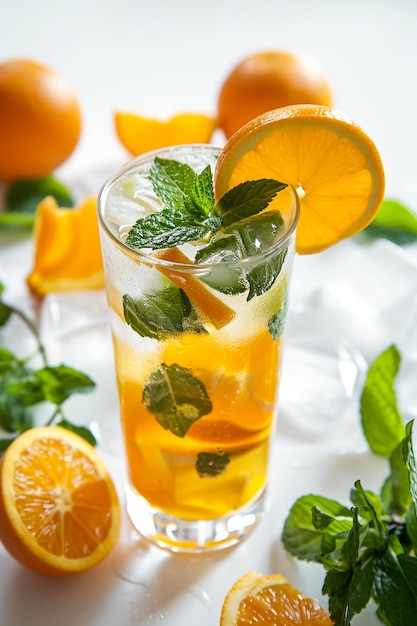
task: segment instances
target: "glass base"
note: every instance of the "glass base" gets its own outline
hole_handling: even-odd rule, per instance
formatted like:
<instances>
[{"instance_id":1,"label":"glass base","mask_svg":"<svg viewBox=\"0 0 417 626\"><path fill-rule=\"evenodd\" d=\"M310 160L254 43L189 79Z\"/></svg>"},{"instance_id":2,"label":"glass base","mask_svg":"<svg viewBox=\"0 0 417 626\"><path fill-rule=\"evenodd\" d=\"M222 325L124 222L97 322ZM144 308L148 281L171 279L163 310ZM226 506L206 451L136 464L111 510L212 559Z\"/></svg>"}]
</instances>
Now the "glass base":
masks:
<instances>
[{"instance_id":1,"label":"glass base","mask_svg":"<svg viewBox=\"0 0 417 626\"><path fill-rule=\"evenodd\" d=\"M265 516L269 509L269 498L265 490L259 494L257 498L241 509L233 511L230 515L210 520L186 520L173 517L155 509L128 484L126 488L127 510L130 518L137 531L147 539L158 546L177 553L203 554L228 548L243 540L258 524Z\"/></svg>"}]
</instances>

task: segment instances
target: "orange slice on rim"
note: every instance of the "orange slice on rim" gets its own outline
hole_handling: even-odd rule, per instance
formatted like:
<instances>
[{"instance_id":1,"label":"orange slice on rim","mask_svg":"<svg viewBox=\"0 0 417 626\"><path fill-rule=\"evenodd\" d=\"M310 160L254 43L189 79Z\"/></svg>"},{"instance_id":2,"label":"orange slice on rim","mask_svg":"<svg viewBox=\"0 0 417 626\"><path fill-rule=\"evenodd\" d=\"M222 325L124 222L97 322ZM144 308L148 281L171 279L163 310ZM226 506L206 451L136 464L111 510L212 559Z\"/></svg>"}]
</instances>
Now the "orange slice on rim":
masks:
<instances>
[{"instance_id":1,"label":"orange slice on rim","mask_svg":"<svg viewBox=\"0 0 417 626\"><path fill-rule=\"evenodd\" d=\"M30 428L15 439L6 450L0 461L0 539L13 557L24 566L39 573L52 576L62 576L87 570L102 561L114 547L118 538L120 523L120 508L117 493L107 470L95 449L80 436L60 427L47 427Z\"/></svg>"},{"instance_id":2,"label":"orange slice on rim","mask_svg":"<svg viewBox=\"0 0 417 626\"><path fill-rule=\"evenodd\" d=\"M306 625L315 626L332 626L333 622L328 612L316 601L305 596L291 585L282 575L278 574L264 576L256 572L251 571L239 578L229 591L225 599L221 613L220 626L246 626L264 624L278 624L282 626Z\"/></svg>"},{"instance_id":3,"label":"orange slice on rim","mask_svg":"<svg viewBox=\"0 0 417 626\"><path fill-rule=\"evenodd\" d=\"M362 129L344 114L323 105L293 105L273 110L259 116L242 127L228 140L219 157L215 173L215 191L217 199L240 182L263 178L273 178L292 185L300 194L300 219L297 231L296 249L299 254L307 254L319 252L359 232L368 225L375 215L384 196L385 186L384 170L379 153L374 143Z\"/></svg>"}]
</instances>

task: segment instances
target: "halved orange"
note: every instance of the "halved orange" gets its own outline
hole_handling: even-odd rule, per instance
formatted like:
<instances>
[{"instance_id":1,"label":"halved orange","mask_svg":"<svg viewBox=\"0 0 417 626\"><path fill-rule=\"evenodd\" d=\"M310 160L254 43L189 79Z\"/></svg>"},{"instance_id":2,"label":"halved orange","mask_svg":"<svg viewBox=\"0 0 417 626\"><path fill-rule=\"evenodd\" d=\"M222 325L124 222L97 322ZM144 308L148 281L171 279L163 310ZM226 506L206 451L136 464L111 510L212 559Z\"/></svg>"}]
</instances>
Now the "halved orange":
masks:
<instances>
[{"instance_id":1,"label":"halved orange","mask_svg":"<svg viewBox=\"0 0 417 626\"><path fill-rule=\"evenodd\" d=\"M134 156L158 149L181 144L208 143L216 127L216 119L205 114L193 113L180 113L167 120L161 120L149 118L132 113L117 111L114 118L117 136L125 148Z\"/></svg>"},{"instance_id":2,"label":"halved orange","mask_svg":"<svg viewBox=\"0 0 417 626\"><path fill-rule=\"evenodd\" d=\"M0 538L8 552L24 566L39 573L52 576L61 576L77 573L93 567L105 558L116 544L120 526L120 508L117 493L108 471L94 448L80 436L63 428L46 426L29 429L15 439L3 455L0 462Z\"/></svg>"},{"instance_id":3,"label":"halved orange","mask_svg":"<svg viewBox=\"0 0 417 626\"><path fill-rule=\"evenodd\" d=\"M53 196L47 196L39 204L36 210L34 229L34 254L33 267L26 281L30 289L35 295L43 296L51 292L100 288L104 286L104 276L97 217L96 200L94 196L89 197L76 208L60 208Z\"/></svg>"},{"instance_id":4,"label":"halved orange","mask_svg":"<svg viewBox=\"0 0 417 626\"><path fill-rule=\"evenodd\" d=\"M244 181L263 178L273 178L292 185L300 194L300 219L297 231L296 249L299 254L307 254L319 252L357 233L367 226L375 215L384 196L385 180L381 158L375 144L365 132L345 114L322 105L299 104L276 109L256 117L237 131L225 145L219 157L215 173L215 194L218 199L231 188Z\"/></svg>"},{"instance_id":5,"label":"halved orange","mask_svg":"<svg viewBox=\"0 0 417 626\"><path fill-rule=\"evenodd\" d=\"M276 624L282 626L306 625L315 626L332 626L333 622L328 612L315 600L307 597L295 588L281 574L276 574L264 576L254 571L250 571L237 580L227 594L221 612L220 626L247 626L263 624Z\"/></svg>"}]
</instances>

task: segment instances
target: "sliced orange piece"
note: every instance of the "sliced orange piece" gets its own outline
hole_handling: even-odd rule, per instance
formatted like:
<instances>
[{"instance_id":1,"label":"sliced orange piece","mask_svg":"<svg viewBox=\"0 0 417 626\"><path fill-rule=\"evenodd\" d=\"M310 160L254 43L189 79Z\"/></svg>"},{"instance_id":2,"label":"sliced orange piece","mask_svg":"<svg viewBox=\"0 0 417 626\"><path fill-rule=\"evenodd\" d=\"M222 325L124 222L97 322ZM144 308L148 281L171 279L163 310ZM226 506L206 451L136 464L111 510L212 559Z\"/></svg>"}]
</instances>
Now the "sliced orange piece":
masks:
<instances>
[{"instance_id":1,"label":"sliced orange piece","mask_svg":"<svg viewBox=\"0 0 417 626\"><path fill-rule=\"evenodd\" d=\"M208 143L216 127L216 119L207 115L194 113L184 113L176 115L165 121L149 118L126 112L116 112L114 117L117 136L125 148L134 156L158 149L181 144Z\"/></svg>"},{"instance_id":2,"label":"sliced orange piece","mask_svg":"<svg viewBox=\"0 0 417 626\"><path fill-rule=\"evenodd\" d=\"M0 538L4 546L16 560L26 567L39 573L54 576L62 576L83 571L95 566L107 556L116 544L120 526L120 506L115 488L107 470L94 448L78 435L59 427L38 427L27 430L10 444L0 461Z\"/></svg>"},{"instance_id":3,"label":"sliced orange piece","mask_svg":"<svg viewBox=\"0 0 417 626\"><path fill-rule=\"evenodd\" d=\"M53 196L47 196L39 204L36 210L34 230L34 261L32 270L27 278L28 286L34 294L41 296L51 292L100 288L104 286L104 277L99 235L96 202L96 197L89 197L77 208L60 208Z\"/></svg>"},{"instance_id":4,"label":"sliced orange piece","mask_svg":"<svg viewBox=\"0 0 417 626\"><path fill-rule=\"evenodd\" d=\"M370 223L384 197L385 183L384 171L380 156L374 143L362 129L344 114L321 105L305 105L299 104L276 109L263 114L252 120L236 132L225 145L219 157L215 174L215 192L217 199L234 186L244 181L268 177L290 184L300 193L300 219L297 231L296 249L299 254L315 253L326 249L334 244L359 232Z\"/></svg>"},{"instance_id":5,"label":"sliced orange piece","mask_svg":"<svg viewBox=\"0 0 417 626\"><path fill-rule=\"evenodd\" d=\"M220 626L246 626L264 624L278 624L282 626L306 625L315 626L332 626L333 622L328 612L316 601L305 596L291 585L282 575L278 574L264 576L256 572L250 571L237 580L226 596L221 613Z\"/></svg>"},{"instance_id":6,"label":"sliced orange piece","mask_svg":"<svg viewBox=\"0 0 417 626\"><path fill-rule=\"evenodd\" d=\"M229 307L218 298L197 278L192 273L188 274L184 271L176 271L174 268L161 265L157 269L186 293L189 298L206 318L218 329L222 328L233 320L236 314L234 310ZM183 265L188 265L192 263L188 257L176 247L155 251L152 256L160 259Z\"/></svg>"}]
</instances>

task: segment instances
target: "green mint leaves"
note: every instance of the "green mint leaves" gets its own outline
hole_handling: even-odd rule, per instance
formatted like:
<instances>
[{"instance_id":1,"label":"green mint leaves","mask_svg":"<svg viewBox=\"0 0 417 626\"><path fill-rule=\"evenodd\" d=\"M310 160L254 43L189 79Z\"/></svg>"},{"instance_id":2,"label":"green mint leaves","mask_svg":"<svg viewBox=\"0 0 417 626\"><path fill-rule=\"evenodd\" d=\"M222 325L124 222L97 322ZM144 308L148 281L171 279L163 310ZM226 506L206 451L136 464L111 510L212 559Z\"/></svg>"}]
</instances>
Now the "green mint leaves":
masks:
<instances>
[{"instance_id":1,"label":"green mint leaves","mask_svg":"<svg viewBox=\"0 0 417 626\"><path fill-rule=\"evenodd\" d=\"M95 446L96 441L94 436L88 428L72 424L65 418L62 406L65 401L74 394L90 392L95 388L95 383L85 374L63 364L56 366L49 365L45 351L36 329L24 312L5 303L2 298L4 286L0 283L0 326L4 326L13 315L18 316L36 340L37 346L36 352L25 357L18 356L6 348L0 348L0 427L10 435L0 440L0 453L4 451L15 437L33 426L33 409L43 403L52 405L52 414L46 423L59 425L79 434ZM40 358L42 366L36 369L29 363L36 358Z\"/></svg>"},{"instance_id":2,"label":"green mint leaves","mask_svg":"<svg viewBox=\"0 0 417 626\"><path fill-rule=\"evenodd\" d=\"M187 332L206 332L198 321L197 316L189 299L183 290L169 283L161 292L154 294L144 294L140 297L134 298L127 294L123 295L123 308L125 320L135 332L142 336L151 338L161 341L172 335L177 335Z\"/></svg>"},{"instance_id":3,"label":"green mint leaves","mask_svg":"<svg viewBox=\"0 0 417 626\"><path fill-rule=\"evenodd\" d=\"M405 425L398 410L394 386L400 363L400 354L395 346L390 346L370 366L361 399L361 415L364 432L372 451L388 460L390 471L378 494L365 490L360 480L356 481L350 495L351 506L345 506L332 499L313 494L300 497L293 505L285 521L282 536L283 543L288 552L300 559L321 563L327 568L322 592L329 597L329 609L336 626L349 626L353 618L365 608L371 599L375 601L379 618L389 626L402 626L414 623L417 612L417 493L417 467L412 438L413 420Z\"/></svg>"},{"instance_id":4,"label":"green mint leaves","mask_svg":"<svg viewBox=\"0 0 417 626\"><path fill-rule=\"evenodd\" d=\"M216 206L214 196L212 174L209 165L201 173L197 173L188 165L172 160L163 159L156 157L151 167L149 176L156 194L163 202L163 209L158 213L153 213L137 221L128 234L126 244L134 248L149 248L153 250L172 247L189 242L198 242L222 229L252 216L266 208L276 194L287 185L268 179L246 182L229 191Z\"/></svg>"},{"instance_id":5,"label":"green mint leaves","mask_svg":"<svg viewBox=\"0 0 417 626\"><path fill-rule=\"evenodd\" d=\"M248 291L248 300L267 291L275 282L285 259L286 252L264 259L247 269L236 264L232 269L229 264L227 273L222 267L222 262L235 261L264 252L275 243L284 225L282 215L277 211L262 212L270 203L277 193L286 188L286 184L270 179L264 179L244 182L229 191L215 204L212 174L209 165L200 173L196 173L189 165L156 157L151 167L149 176L156 194L161 199L163 206L160 212L151 214L137 221L129 232L126 243L133 248L154 250L178 246L190 242L208 242L196 253L195 264L214 264L210 276L200 278L209 286L223 293L234 295Z\"/></svg>"},{"instance_id":6,"label":"green mint leaves","mask_svg":"<svg viewBox=\"0 0 417 626\"><path fill-rule=\"evenodd\" d=\"M169 430L178 437L184 437L192 424L203 416L211 412L212 404L207 394L204 384L192 374L190 370L176 364L168 365L163 363L153 371L143 390L142 401L149 411L155 415L156 419L164 428Z\"/></svg>"}]
</instances>

